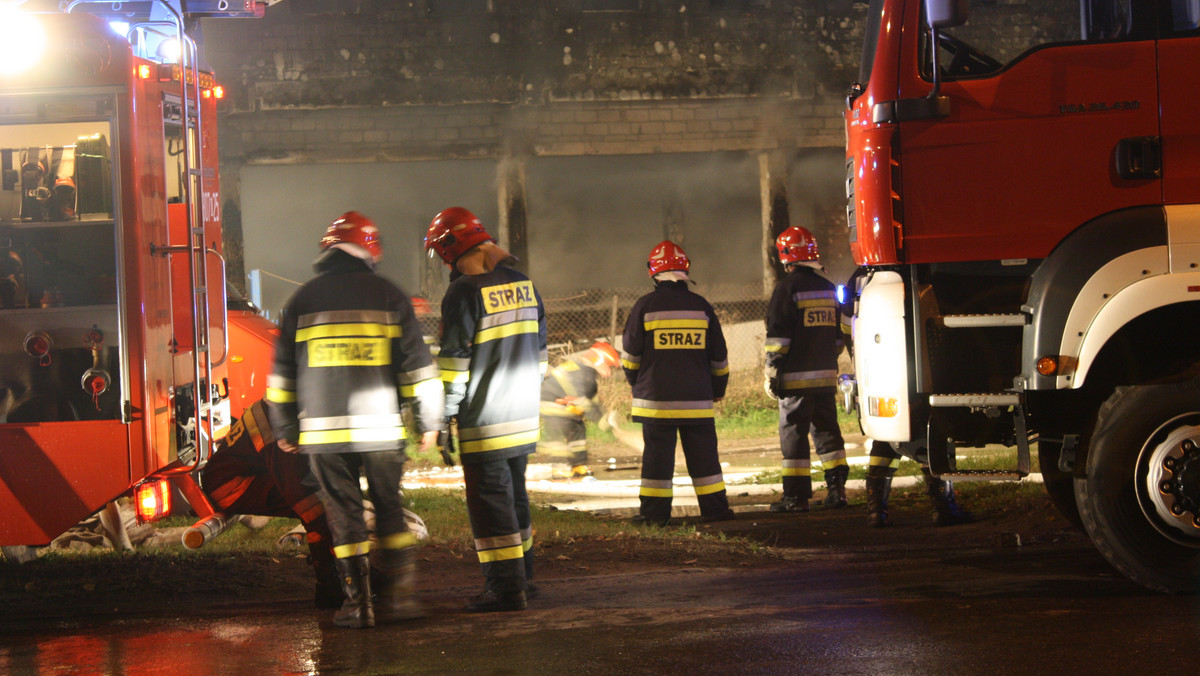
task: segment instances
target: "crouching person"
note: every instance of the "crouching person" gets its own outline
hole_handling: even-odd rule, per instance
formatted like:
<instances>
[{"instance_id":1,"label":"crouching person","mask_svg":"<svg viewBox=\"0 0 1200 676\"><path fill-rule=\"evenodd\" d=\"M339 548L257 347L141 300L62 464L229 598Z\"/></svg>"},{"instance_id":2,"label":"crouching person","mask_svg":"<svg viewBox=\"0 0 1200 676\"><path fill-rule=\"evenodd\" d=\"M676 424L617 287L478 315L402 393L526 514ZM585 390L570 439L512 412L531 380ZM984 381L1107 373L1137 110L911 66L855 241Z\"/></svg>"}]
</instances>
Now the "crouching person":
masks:
<instances>
[{"instance_id":1,"label":"crouching person","mask_svg":"<svg viewBox=\"0 0 1200 676\"><path fill-rule=\"evenodd\" d=\"M418 617L423 614L415 598L414 535L409 531L404 515L400 484L403 472L405 435L401 414L402 399L410 399L424 449L433 450L442 427L444 402L438 368L434 365L409 298L399 288L373 270L383 254L377 228L366 216L350 211L331 223L320 243L321 252L314 262L317 275L294 294L283 309L273 371L268 384L271 418L282 450L305 453L322 491L344 602L333 618L337 626L357 628ZM369 532L365 520L360 474L366 477L368 493L376 511L376 531L381 554L383 580L376 604L372 600Z\"/></svg>"}]
</instances>

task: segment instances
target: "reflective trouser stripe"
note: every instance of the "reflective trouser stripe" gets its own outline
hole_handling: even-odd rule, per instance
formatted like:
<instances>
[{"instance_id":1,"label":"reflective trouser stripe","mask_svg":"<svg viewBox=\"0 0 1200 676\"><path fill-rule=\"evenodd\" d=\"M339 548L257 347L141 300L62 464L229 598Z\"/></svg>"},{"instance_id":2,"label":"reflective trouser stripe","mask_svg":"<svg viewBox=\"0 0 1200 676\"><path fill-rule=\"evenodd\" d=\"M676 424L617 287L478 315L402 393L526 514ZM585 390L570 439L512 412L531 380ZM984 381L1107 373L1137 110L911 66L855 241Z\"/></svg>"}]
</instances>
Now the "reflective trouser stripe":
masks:
<instances>
[{"instance_id":1,"label":"reflective trouser stripe","mask_svg":"<svg viewBox=\"0 0 1200 676\"><path fill-rule=\"evenodd\" d=\"M333 547L334 557L341 558L347 558L360 555L367 555L370 551L370 541L347 544Z\"/></svg>"}]
</instances>

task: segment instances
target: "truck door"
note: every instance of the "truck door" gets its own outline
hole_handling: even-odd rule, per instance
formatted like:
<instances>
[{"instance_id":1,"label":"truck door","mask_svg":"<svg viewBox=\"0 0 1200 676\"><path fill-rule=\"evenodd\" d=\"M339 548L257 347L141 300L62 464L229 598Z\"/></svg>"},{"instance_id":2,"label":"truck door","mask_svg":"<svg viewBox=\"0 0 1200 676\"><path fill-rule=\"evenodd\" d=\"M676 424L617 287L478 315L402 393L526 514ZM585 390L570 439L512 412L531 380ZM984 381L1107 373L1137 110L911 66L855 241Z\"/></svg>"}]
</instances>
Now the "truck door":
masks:
<instances>
[{"instance_id":1,"label":"truck door","mask_svg":"<svg viewBox=\"0 0 1200 676\"><path fill-rule=\"evenodd\" d=\"M1200 70L1195 65L1200 62L1200 1L1172 0L1173 14L1169 21L1163 21L1167 35L1158 43L1158 62L1161 98L1161 130L1163 153L1163 195L1165 204L1200 204L1200 123L1200 111L1195 104L1196 91L1200 91Z\"/></svg>"},{"instance_id":2,"label":"truck door","mask_svg":"<svg viewBox=\"0 0 1200 676\"><path fill-rule=\"evenodd\" d=\"M948 101L948 116L898 120L904 257L907 262L1043 258L1070 230L1102 214L1134 205L1160 204L1162 196L1153 156L1159 130L1159 108L1153 19L1137 14L1155 3L1107 3L1136 6L1123 14L1081 10L1078 2L1064 0L1057 11L1035 17L1043 25L1038 43L1013 45L1011 7L973 3L968 24L941 32L937 54L943 76L940 92ZM900 102L927 96L933 87L928 31L920 30L922 46L905 52L917 62L900 64ZM1180 62L1179 73L1195 83L1200 77ZM919 16L910 14L905 25L919 26ZM1174 96L1188 96L1189 88Z\"/></svg>"}]
</instances>

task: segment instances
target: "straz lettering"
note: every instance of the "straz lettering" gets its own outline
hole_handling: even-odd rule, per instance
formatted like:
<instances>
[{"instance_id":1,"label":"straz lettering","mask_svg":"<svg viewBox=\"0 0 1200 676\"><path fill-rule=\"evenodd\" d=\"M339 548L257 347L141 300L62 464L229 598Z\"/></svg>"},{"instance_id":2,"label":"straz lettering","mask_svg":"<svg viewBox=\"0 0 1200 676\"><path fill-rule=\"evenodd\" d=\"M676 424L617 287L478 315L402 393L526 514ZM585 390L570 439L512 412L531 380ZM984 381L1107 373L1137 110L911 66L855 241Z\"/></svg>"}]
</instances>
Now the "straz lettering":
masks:
<instances>
[{"instance_id":1,"label":"straz lettering","mask_svg":"<svg viewBox=\"0 0 1200 676\"><path fill-rule=\"evenodd\" d=\"M308 367L363 366L385 365L390 362L389 343L387 338L331 338L308 341Z\"/></svg>"},{"instance_id":2,"label":"straz lettering","mask_svg":"<svg viewBox=\"0 0 1200 676\"><path fill-rule=\"evenodd\" d=\"M836 310L829 308L805 308L803 315L803 324L806 327L823 326L837 326L837 315Z\"/></svg>"},{"instance_id":3,"label":"straz lettering","mask_svg":"<svg viewBox=\"0 0 1200 676\"><path fill-rule=\"evenodd\" d=\"M702 329L660 329L654 331L654 346L658 349L706 349L706 332Z\"/></svg>"},{"instance_id":4,"label":"straz lettering","mask_svg":"<svg viewBox=\"0 0 1200 676\"><path fill-rule=\"evenodd\" d=\"M533 286L531 281L525 280L503 285L485 287L481 289L482 300L486 314L491 314L523 308L538 306Z\"/></svg>"}]
</instances>

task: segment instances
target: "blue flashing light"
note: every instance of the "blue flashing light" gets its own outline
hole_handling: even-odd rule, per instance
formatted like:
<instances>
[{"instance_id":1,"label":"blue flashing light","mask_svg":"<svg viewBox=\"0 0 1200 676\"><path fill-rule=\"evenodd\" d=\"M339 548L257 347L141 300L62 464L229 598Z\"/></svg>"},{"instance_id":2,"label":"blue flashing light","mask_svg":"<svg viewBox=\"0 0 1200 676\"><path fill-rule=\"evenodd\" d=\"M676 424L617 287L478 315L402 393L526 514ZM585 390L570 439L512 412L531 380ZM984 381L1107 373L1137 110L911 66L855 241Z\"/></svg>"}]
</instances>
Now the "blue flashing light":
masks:
<instances>
[{"instance_id":1,"label":"blue flashing light","mask_svg":"<svg viewBox=\"0 0 1200 676\"><path fill-rule=\"evenodd\" d=\"M836 296L838 304L845 304L846 300L846 284L838 284L836 288Z\"/></svg>"}]
</instances>

